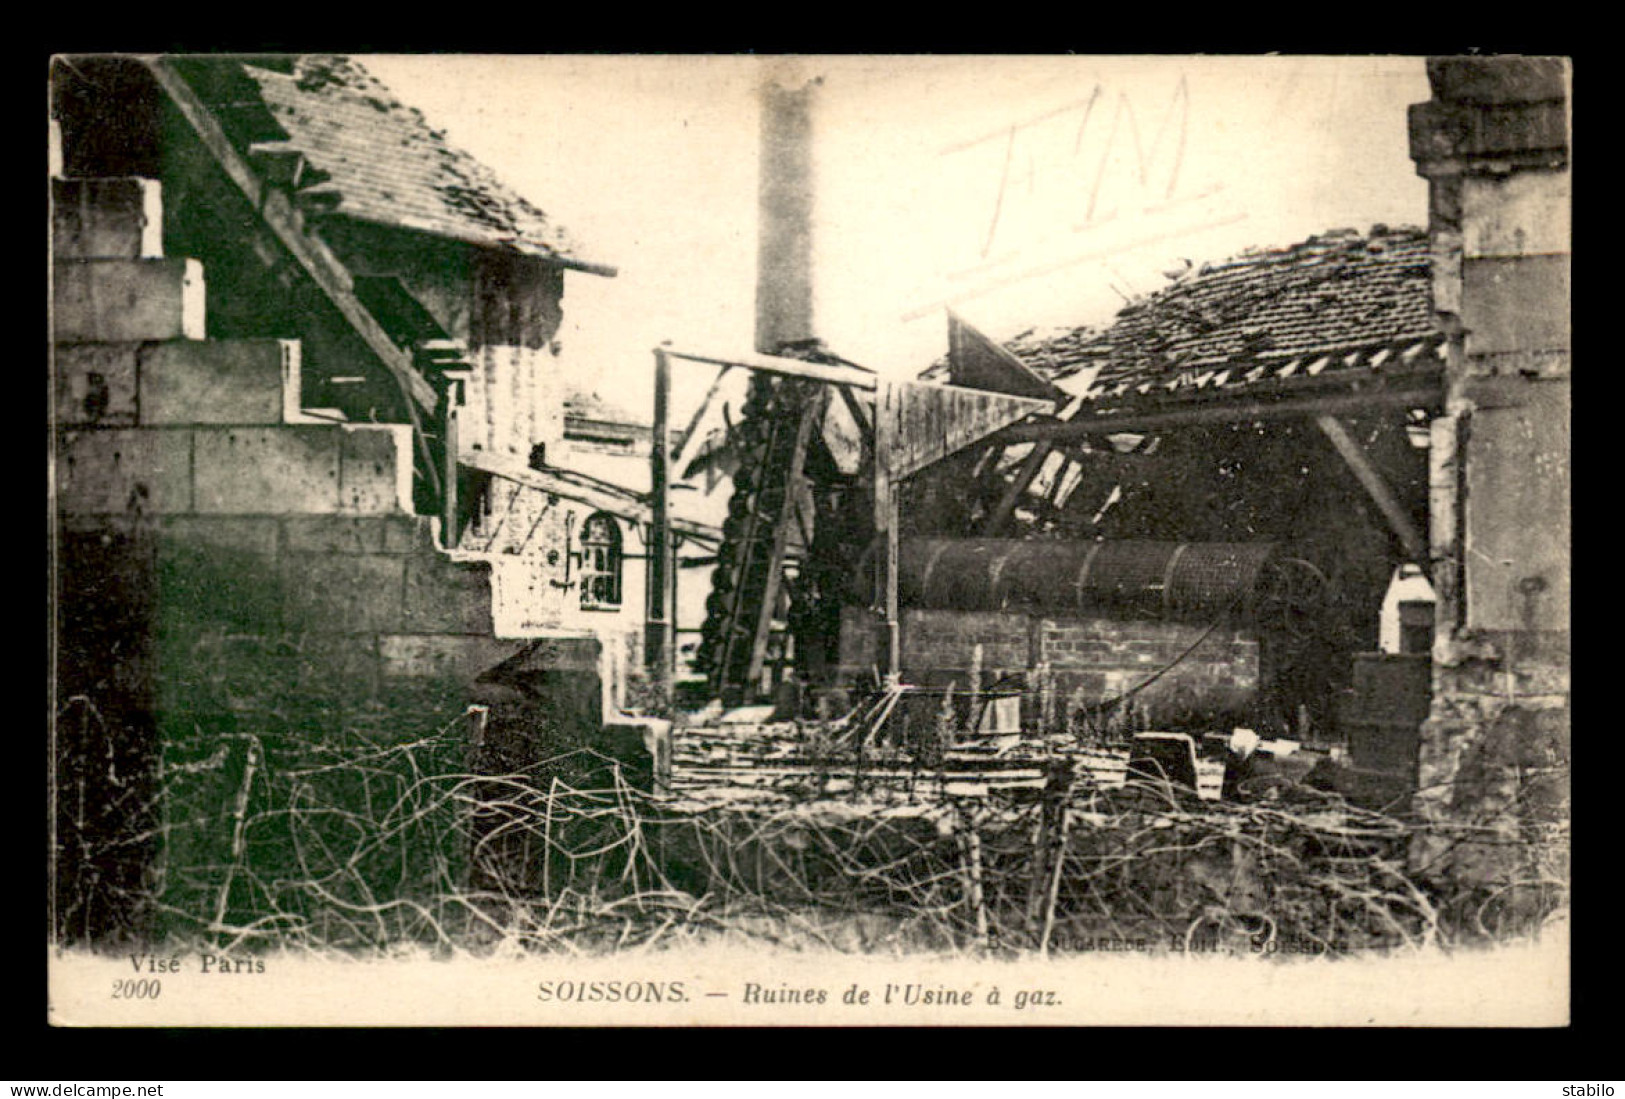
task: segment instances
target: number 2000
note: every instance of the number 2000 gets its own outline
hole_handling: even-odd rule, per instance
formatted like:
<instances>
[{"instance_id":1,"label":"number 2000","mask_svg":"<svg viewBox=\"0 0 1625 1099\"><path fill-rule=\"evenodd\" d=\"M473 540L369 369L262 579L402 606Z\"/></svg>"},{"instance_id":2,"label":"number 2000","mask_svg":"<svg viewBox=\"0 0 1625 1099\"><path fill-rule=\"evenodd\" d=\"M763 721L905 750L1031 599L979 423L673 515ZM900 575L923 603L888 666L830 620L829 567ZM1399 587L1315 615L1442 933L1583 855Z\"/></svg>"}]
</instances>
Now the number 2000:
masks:
<instances>
[{"instance_id":1,"label":"number 2000","mask_svg":"<svg viewBox=\"0 0 1625 1099\"><path fill-rule=\"evenodd\" d=\"M117 980L113 982L112 998L129 1000L146 999L157 999L161 992L161 981L157 979L144 979L135 979Z\"/></svg>"}]
</instances>

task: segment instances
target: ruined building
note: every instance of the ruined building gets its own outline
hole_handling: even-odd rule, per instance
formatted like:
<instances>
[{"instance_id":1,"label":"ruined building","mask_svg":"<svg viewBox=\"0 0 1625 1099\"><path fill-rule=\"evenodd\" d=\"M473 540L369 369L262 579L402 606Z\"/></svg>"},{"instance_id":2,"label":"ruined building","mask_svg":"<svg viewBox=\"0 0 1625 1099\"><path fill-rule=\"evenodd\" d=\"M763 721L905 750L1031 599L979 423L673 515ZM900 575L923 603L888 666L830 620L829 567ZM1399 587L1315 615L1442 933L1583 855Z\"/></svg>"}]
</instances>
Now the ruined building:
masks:
<instances>
[{"instance_id":1,"label":"ruined building","mask_svg":"<svg viewBox=\"0 0 1625 1099\"><path fill-rule=\"evenodd\" d=\"M921 647L913 651L923 676L962 675L977 644L985 666L1016 670L1046 664L1072 710L1096 707L1126 695L1159 727L1248 726L1310 742L1334 739L1338 699L1354 687L1355 654L1377 652L1381 606L1396 568L1425 560L1426 454L1416 443L1442 392L1443 346L1428 308L1428 243L1420 230L1378 226L1369 233L1334 231L1286 249L1254 252L1182 273L1165 288L1127 306L1108 328L1024 333L1000 348L957 320L949 358L927 373L959 384L1026 392L1048 385L1056 411L1005 430L913 484L903 547L904 598ZM967 530L975 539L942 542Z\"/></svg>"},{"instance_id":2,"label":"ruined building","mask_svg":"<svg viewBox=\"0 0 1625 1099\"><path fill-rule=\"evenodd\" d=\"M52 276L56 695L60 921L78 934L113 932L150 859L89 866L71 855L115 833L150 849L155 756L176 730L232 731L239 716L340 729L363 724L400 738L443 725L470 704L526 708L546 691L554 719L594 731L625 697L643 621L641 572L624 561L639 554L649 506L642 494L601 475L624 451L645 466L649 433L573 389L556 347L566 278L613 276L613 269L588 260L562 228L454 146L356 64L343 58L187 58L63 57L52 66Z\"/></svg>"},{"instance_id":3,"label":"ruined building","mask_svg":"<svg viewBox=\"0 0 1625 1099\"><path fill-rule=\"evenodd\" d=\"M901 673L906 681L980 687L1002 675L1040 673L1061 706L1094 719L1132 698L1158 727L1221 728L1236 723L1349 750L1336 783L1355 799L1417 814L1430 826L1412 854L1416 874L1490 888L1503 904L1566 879L1569 736L1569 124L1565 64L1551 59L1448 58L1428 63L1435 98L1411 111L1412 154L1431 187L1427 228L1329 232L1297 246L1170 274L1171 286L1127 306L1107 329L1023 334L1002 348L953 319L949 358L926 375L952 384L1053 401L1053 405L907 481L897 573L902 609ZM856 587L842 612L840 671L852 681L885 664L870 620L871 595Z\"/></svg>"},{"instance_id":4,"label":"ruined building","mask_svg":"<svg viewBox=\"0 0 1625 1099\"><path fill-rule=\"evenodd\" d=\"M1025 334L1001 346L951 317L949 357L921 382L890 383L820 346L810 309L807 94L771 99L763 184L764 256L756 355L667 357L753 372L748 406L713 448L689 431L671 456L662 405L652 433L572 392L555 348L566 276L612 274L350 62L337 59L68 59L53 74L54 467L59 851L96 836L148 845L159 809L140 790L161 746L191 729L231 740L241 717L409 734L489 706L479 744L518 762L549 723L598 735L646 662L670 669L675 544L719 547L696 657L727 704L769 697L796 675L813 691L802 711L849 712L871 686L926 695L928 729L954 688L999 705L981 734L1253 728L1267 738L1345 753L1333 783L1355 801L1418 814L1431 826L1412 852L1414 873L1477 882L1505 894L1561 878L1569 747L1569 267L1567 74L1561 62L1488 57L1430 62L1434 98L1411 112L1412 154L1431 187L1426 227L1343 230L1189 269L1100 329ZM71 861L58 879L59 921L106 933L152 860ZM663 474L620 475L652 457L736 481L725 532L668 509ZM705 729L673 749L709 766Z\"/></svg>"},{"instance_id":5,"label":"ruined building","mask_svg":"<svg viewBox=\"0 0 1625 1099\"><path fill-rule=\"evenodd\" d=\"M1415 853L1417 872L1489 884L1554 880L1567 813L1569 552L1567 99L1561 62L1504 58L1430 62L1435 100L1412 111L1413 155L1431 185L1428 227L1330 231L1299 244L1170 273L1170 286L1126 306L1108 328L1022 334L1002 347L951 317L949 358L925 375L952 388L883 385L854 414L890 425L888 490L899 494L894 549L885 545L880 471L824 476L836 538L813 537L805 572L835 580L792 616L811 623L799 648L820 684L863 688L890 676L918 688L1019 692L1021 728L1093 727L1134 707L1142 726L1207 731L1241 725L1335 752L1338 788L1363 803L1417 813L1434 828ZM951 403L970 391L1033 402L1017 422L977 429ZM964 428L957 440L912 466L899 455ZM868 544L867 556L852 570L850 547ZM889 446L866 437L878 460Z\"/></svg>"}]
</instances>

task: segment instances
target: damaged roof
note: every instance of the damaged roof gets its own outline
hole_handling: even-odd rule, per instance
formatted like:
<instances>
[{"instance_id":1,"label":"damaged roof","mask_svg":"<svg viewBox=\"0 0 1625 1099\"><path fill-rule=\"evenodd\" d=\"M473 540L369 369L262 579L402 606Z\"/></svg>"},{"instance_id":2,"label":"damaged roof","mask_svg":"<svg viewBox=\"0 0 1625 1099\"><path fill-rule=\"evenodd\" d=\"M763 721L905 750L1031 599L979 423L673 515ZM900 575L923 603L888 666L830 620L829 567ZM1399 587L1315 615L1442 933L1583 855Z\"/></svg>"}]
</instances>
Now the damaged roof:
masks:
<instances>
[{"instance_id":1,"label":"damaged roof","mask_svg":"<svg viewBox=\"0 0 1625 1099\"><path fill-rule=\"evenodd\" d=\"M1377 226L1369 234L1337 229L1283 249L1251 251L1226 261L1187 270L1168 286L1124 306L1109 327L1023 332L1003 345L1038 374L1085 399L1181 389L1249 388L1256 382L1425 363L1443 353L1431 305L1429 241L1422 228ZM934 365L926 376L945 376L947 360Z\"/></svg>"},{"instance_id":2,"label":"damaged roof","mask_svg":"<svg viewBox=\"0 0 1625 1099\"><path fill-rule=\"evenodd\" d=\"M226 130L258 166L273 159L303 157L294 191L302 206L375 224L415 230L484 246L506 248L594 270L564 227L499 180L491 170L451 143L414 108L404 105L354 58L329 55L303 55L291 58L191 59L189 77L225 124ZM275 128L267 133L264 111Z\"/></svg>"}]
</instances>

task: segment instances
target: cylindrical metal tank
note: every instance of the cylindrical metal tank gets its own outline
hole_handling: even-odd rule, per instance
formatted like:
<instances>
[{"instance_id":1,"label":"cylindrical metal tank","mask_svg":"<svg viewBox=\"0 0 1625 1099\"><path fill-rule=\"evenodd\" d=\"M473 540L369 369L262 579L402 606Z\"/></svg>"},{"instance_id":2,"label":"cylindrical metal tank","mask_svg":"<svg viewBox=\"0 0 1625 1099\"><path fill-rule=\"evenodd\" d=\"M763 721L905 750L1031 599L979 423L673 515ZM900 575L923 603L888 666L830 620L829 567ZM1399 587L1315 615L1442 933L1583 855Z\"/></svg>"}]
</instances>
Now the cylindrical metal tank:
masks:
<instances>
[{"instance_id":1,"label":"cylindrical metal tank","mask_svg":"<svg viewBox=\"0 0 1625 1099\"><path fill-rule=\"evenodd\" d=\"M1208 618L1228 612L1250 612L1259 594L1266 567L1277 552L1274 543L1197 543L1141 540L1082 542L982 539L921 538L904 540L899 547L899 595L905 606L968 610L1024 610L1083 615L1105 611L1145 618Z\"/></svg>"}]
</instances>

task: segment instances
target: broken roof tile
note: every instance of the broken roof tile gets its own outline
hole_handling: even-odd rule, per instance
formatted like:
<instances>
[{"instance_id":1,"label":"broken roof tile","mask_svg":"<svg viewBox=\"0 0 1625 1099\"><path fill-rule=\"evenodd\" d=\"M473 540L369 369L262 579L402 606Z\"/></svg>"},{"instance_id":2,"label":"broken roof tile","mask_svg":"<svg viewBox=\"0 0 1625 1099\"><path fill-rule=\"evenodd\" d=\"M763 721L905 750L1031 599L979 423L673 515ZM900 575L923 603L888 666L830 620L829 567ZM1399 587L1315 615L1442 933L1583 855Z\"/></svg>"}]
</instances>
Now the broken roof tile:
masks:
<instances>
[{"instance_id":1,"label":"broken roof tile","mask_svg":"<svg viewBox=\"0 0 1625 1099\"><path fill-rule=\"evenodd\" d=\"M338 197L330 212L361 221L416 230L490 247L513 247L545 257L584 262L577 244L553 219L503 183L489 168L446 141L444 133L431 127L420 112L401 103L382 83L352 58L328 55L301 55L281 72L256 59L219 57L210 65L238 65L286 138L276 143L278 149L301 154L321 179L323 192Z\"/></svg>"},{"instance_id":2,"label":"broken roof tile","mask_svg":"<svg viewBox=\"0 0 1625 1099\"><path fill-rule=\"evenodd\" d=\"M1040 374L1053 380L1086 365L1099 369L1097 384L1103 393L1116 382L1141 391L1197 364L1213 369L1234 368L1231 385L1256 381L1266 373L1287 378L1313 363L1310 374L1342 370L1360 360L1349 353L1395 346L1432 346L1437 335L1430 295L1429 241L1423 229L1377 225L1367 237L1353 230L1334 230L1280 250L1252 250L1225 261L1204 264L1175 283L1123 306L1109 327L1022 332L1005 346ZM1263 363L1282 363L1266 372Z\"/></svg>"}]
</instances>

